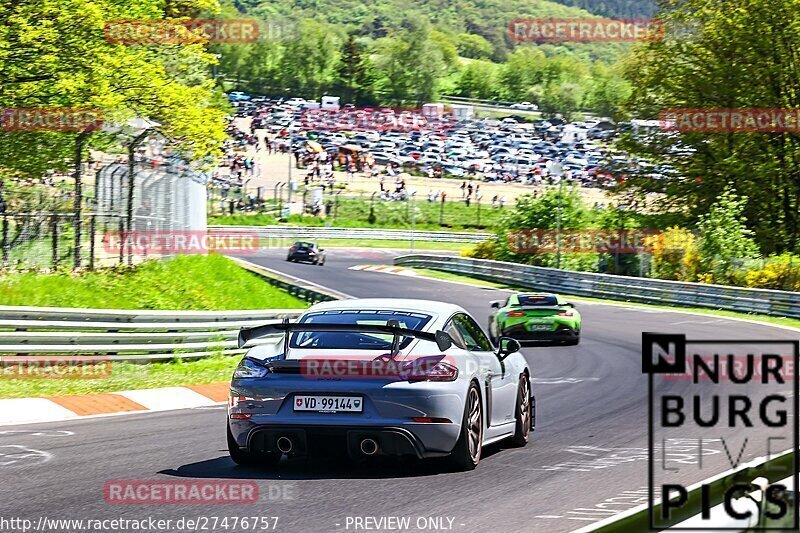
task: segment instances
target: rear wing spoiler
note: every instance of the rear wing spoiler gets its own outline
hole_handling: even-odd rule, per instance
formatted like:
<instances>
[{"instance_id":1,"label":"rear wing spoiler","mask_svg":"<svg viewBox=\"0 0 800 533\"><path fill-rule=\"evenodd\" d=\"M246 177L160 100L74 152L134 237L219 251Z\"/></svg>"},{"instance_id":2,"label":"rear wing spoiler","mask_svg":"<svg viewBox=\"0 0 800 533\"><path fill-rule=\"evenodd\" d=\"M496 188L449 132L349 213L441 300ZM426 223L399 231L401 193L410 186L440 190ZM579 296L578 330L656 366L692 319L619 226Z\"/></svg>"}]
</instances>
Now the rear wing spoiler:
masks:
<instances>
[{"instance_id":1,"label":"rear wing spoiler","mask_svg":"<svg viewBox=\"0 0 800 533\"><path fill-rule=\"evenodd\" d=\"M518 305L520 306L511 306L515 309L526 311L540 310L551 311L562 310L562 306L533 306L527 305L529 306Z\"/></svg>"},{"instance_id":2,"label":"rear wing spoiler","mask_svg":"<svg viewBox=\"0 0 800 533\"><path fill-rule=\"evenodd\" d=\"M444 351L452 347L453 341L449 334L439 329L434 333L421 331L400 327L396 320L389 320L387 325L330 324L320 323L291 323L285 318L283 322L266 324L249 328L241 328L238 335L238 347L242 348L248 341L271 334L284 333L288 338L289 332L357 332L390 334L394 336L392 354L396 354L400 337L410 337L436 343L440 351Z\"/></svg>"}]
</instances>

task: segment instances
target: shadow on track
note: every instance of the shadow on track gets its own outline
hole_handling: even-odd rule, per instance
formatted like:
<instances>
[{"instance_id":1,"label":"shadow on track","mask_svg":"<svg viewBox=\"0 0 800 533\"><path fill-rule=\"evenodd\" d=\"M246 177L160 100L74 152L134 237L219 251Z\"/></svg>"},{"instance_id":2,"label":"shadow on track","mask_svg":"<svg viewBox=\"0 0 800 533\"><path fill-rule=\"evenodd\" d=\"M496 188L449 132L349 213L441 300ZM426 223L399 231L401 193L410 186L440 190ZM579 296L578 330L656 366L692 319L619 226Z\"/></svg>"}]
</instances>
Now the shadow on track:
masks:
<instances>
[{"instance_id":1,"label":"shadow on track","mask_svg":"<svg viewBox=\"0 0 800 533\"><path fill-rule=\"evenodd\" d=\"M378 458L367 460L352 460L337 457L283 458L278 466L269 468L249 467L238 466L226 455L217 458L183 465L175 469L167 469L157 472L164 475L187 478L308 480L313 479L383 479L421 477L454 473L445 460L439 458L420 460L412 458ZM487 460L503 448L498 445L492 445L484 448L483 460Z\"/></svg>"}]
</instances>

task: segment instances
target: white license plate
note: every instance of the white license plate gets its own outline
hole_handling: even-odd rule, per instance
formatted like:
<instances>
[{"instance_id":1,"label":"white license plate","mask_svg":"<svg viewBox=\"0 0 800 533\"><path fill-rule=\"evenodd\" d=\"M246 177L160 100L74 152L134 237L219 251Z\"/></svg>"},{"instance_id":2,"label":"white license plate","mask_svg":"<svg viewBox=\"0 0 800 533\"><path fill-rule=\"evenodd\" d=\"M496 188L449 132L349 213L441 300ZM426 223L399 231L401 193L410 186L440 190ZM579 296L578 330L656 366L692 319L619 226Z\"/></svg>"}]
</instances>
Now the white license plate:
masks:
<instances>
[{"instance_id":1,"label":"white license plate","mask_svg":"<svg viewBox=\"0 0 800 533\"><path fill-rule=\"evenodd\" d=\"M336 396L314 395L298 395L294 397L294 411L306 411L331 413L342 412L363 412L363 398L354 396Z\"/></svg>"},{"instance_id":2,"label":"white license plate","mask_svg":"<svg viewBox=\"0 0 800 533\"><path fill-rule=\"evenodd\" d=\"M532 331L548 331L552 329L552 325L548 324L535 324L529 326L529 330Z\"/></svg>"}]
</instances>

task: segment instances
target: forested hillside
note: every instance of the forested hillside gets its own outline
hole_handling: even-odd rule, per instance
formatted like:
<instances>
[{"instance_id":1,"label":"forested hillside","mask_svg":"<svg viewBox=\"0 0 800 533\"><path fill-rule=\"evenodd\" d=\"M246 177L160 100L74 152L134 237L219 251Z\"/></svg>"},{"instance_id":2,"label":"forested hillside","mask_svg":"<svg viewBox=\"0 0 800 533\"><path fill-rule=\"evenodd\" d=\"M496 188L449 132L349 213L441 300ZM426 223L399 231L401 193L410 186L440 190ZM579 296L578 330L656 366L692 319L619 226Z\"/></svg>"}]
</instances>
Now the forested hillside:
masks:
<instances>
[{"instance_id":1,"label":"forested hillside","mask_svg":"<svg viewBox=\"0 0 800 533\"><path fill-rule=\"evenodd\" d=\"M612 18L650 18L656 11L656 2L649 0L554 0L560 3L569 6L581 8L589 12L594 14Z\"/></svg>"}]
</instances>

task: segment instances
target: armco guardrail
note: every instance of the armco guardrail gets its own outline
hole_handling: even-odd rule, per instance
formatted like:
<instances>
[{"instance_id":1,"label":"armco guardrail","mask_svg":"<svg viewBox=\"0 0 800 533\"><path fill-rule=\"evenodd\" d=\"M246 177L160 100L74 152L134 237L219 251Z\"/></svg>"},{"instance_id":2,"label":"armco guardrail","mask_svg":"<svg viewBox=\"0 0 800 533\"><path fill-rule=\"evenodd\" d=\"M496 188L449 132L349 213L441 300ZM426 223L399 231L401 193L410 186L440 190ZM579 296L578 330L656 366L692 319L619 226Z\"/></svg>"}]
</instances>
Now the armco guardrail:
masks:
<instances>
[{"instance_id":1,"label":"armco guardrail","mask_svg":"<svg viewBox=\"0 0 800 533\"><path fill-rule=\"evenodd\" d=\"M209 231L213 233L216 230L253 232L258 236L262 247L270 247L269 239L354 239L352 238L383 240L402 241L410 241L412 237L416 240L423 241L476 243L484 241L492 235L487 233L436 231L417 231L394 229L357 228L322 227L282 226L226 226L209 226Z\"/></svg>"},{"instance_id":2,"label":"armco guardrail","mask_svg":"<svg viewBox=\"0 0 800 533\"><path fill-rule=\"evenodd\" d=\"M562 270L505 262L425 254L412 254L395 258L395 264L400 265L440 270L531 289L615 300L688 307L698 307L796 318L800 318L800 293L792 292L673 281Z\"/></svg>"},{"instance_id":3,"label":"armco guardrail","mask_svg":"<svg viewBox=\"0 0 800 533\"><path fill-rule=\"evenodd\" d=\"M0 306L0 361L4 355L67 356L71 355L96 356L118 361L145 362L174 359L195 359L219 353L239 354L247 351L237 347L237 338L240 327L250 327L285 318L296 318L303 311L299 309L238 310L234 311L159 311ZM235 258L231 258L244 268L295 296L311 303L339 299L346 296ZM276 342L275 337L252 342L262 344Z\"/></svg>"},{"instance_id":4,"label":"armco guardrail","mask_svg":"<svg viewBox=\"0 0 800 533\"><path fill-rule=\"evenodd\" d=\"M298 309L276 310L228 311L197 312L193 311L157 311L22 307L0 306L0 355L19 355L66 356L70 355L99 356L113 360L140 362L185 358L199 358L217 353L236 354L246 351L238 349L236 340L239 328L253 326L280 319L297 317L302 311ZM266 338L265 343L274 341Z\"/></svg>"}]
</instances>

